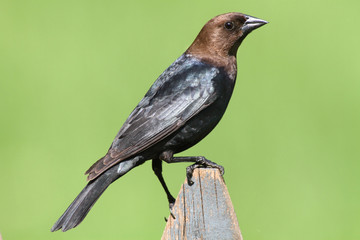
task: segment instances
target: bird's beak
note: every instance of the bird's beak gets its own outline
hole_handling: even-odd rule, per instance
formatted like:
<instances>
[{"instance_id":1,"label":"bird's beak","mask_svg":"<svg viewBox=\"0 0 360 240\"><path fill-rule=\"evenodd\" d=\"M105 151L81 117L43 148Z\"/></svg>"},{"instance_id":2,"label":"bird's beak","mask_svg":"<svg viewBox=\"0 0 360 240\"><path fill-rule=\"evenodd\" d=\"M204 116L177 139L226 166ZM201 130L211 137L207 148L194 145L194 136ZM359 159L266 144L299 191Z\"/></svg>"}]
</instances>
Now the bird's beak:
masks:
<instances>
[{"instance_id":1,"label":"bird's beak","mask_svg":"<svg viewBox=\"0 0 360 240\"><path fill-rule=\"evenodd\" d=\"M247 34L251 32L251 31L256 29L268 23L267 21L257 18L247 15L245 15L246 19L245 23L244 24L241 29L242 29L243 32Z\"/></svg>"}]
</instances>

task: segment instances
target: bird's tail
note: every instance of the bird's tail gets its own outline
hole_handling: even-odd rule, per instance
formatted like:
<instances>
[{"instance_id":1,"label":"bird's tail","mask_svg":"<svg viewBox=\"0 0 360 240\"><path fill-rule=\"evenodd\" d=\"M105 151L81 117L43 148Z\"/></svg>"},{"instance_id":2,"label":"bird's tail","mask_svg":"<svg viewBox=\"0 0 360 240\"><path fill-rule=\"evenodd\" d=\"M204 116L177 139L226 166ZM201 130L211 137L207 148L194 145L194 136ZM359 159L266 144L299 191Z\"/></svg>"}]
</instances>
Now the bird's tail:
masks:
<instances>
[{"instance_id":1,"label":"bird's tail","mask_svg":"<svg viewBox=\"0 0 360 240\"><path fill-rule=\"evenodd\" d=\"M63 214L53 226L51 229L52 232L56 231L60 229L64 232L75 227L83 221L87 214L98 199L101 195L111 183L126 173L138 164L132 159L121 162L108 170L94 180L90 181L84 189L80 193Z\"/></svg>"}]
</instances>

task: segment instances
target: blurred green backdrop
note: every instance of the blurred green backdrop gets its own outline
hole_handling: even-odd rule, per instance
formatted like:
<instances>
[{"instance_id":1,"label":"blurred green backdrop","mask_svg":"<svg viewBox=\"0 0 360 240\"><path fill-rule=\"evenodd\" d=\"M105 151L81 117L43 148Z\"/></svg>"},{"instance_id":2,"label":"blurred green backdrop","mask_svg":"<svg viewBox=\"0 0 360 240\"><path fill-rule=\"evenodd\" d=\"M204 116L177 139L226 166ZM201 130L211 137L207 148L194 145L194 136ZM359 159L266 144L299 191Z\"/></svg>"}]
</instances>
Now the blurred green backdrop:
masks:
<instances>
[{"instance_id":1,"label":"blurred green backdrop","mask_svg":"<svg viewBox=\"0 0 360 240\"><path fill-rule=\"evenodd\" d=\"M245 40L238 53L239 70L237 84L227 112L219 126L201 143L187 151L183 155L203 155L223 165L226 170L225 177L243 234L245 239L318 239L360 239L360 152L359 147L360 125L360 35L358 20L360 5L358 1L293 0L223 1L69 1L8 1L0 0L0 231L4 240L33 239L159 239L165 226L163 217L168 215L166 196L152 171L149 162L129 173L110 187L79 227L68 232L51 233L49 229L87 182L83 173L90 165L104 154L125 119L160 73L186 50L206 21L218 14L233 11L243 12L269 21L268 25L254 32ZM172 191L176 195L185 177L186 164L164 165L165 177Z\"/></svg>"}]
</instances>

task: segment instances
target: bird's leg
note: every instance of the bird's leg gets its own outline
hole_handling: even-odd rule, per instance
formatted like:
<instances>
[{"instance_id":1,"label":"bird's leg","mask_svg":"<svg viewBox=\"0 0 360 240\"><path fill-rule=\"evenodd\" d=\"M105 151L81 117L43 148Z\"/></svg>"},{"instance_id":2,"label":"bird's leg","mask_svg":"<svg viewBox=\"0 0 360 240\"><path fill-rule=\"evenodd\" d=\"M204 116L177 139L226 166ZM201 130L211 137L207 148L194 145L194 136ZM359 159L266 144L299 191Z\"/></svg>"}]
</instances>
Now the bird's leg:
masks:
<instances>
[{"instance_id":1,"label":"bird's leg","mask_svg":"<svg viewBox=\"0 0 360 240\"><path fill-rule=\"evenodd\" d=\"M152 162L152 168L155 174L158 178L162 186L166 193L168 200L169 204L169 208L171 216L175 219L175 216L172 210L175 202L175 198L173 197L169 191L162 174L162 161L159 159L153 159Z\"/></svg>"},{"instance_id":2,"label":"bird's leg","mask_svg":"<svg viewBox=\"0 0 360 240\"><path fill-rule=\"evenodd\" d=\"M224 167L213 162L209 160L202 156L179 157L173 157L173 153L171 152L164 152L160 155L160 159L163 160L168 163L189 162L195 162L194 164L187 167L186 170L188 184L191 186L194 182L190 179L192 179L193 172L195 168L203 167L218 168L222 176L224 173Z\"/></svg>"}]
</instances>

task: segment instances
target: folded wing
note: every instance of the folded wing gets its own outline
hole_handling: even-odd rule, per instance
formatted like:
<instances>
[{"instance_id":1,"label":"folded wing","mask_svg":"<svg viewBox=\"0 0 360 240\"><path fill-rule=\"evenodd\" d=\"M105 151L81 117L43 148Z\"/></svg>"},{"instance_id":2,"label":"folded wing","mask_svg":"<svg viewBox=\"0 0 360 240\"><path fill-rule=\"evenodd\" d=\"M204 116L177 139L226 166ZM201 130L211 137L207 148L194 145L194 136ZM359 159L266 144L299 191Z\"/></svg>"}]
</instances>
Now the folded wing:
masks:
<instances>
[{"instance_id":1,"label":"folded wing","mask_svg":"<svg viewBox=\"0 0 360 240\"><path fill-rule=\"evenodd\" d=\"M190 119L202 110L213 103L217 97L215 93L212 79L216 77L218 73L218 69L194 60L185 59L180 57L177 61L172 64L156 81L145 96L136 107L130 115L116 136L107 154L90 167L86 174L88 174L88 180L92 180L112 166L149 148L173 133L182 126Z\"/></svg>"}]
</instances>

